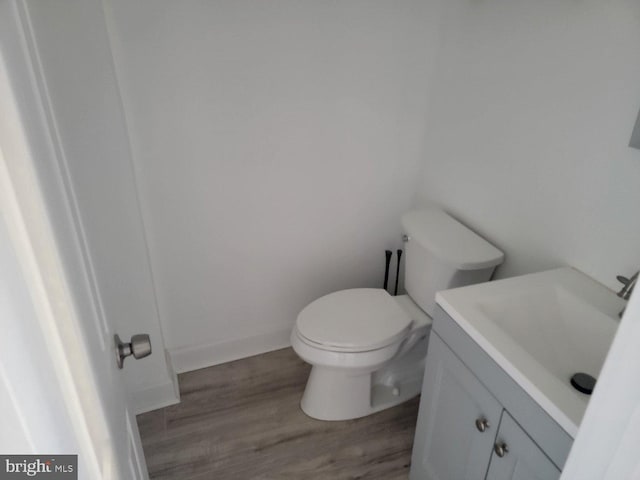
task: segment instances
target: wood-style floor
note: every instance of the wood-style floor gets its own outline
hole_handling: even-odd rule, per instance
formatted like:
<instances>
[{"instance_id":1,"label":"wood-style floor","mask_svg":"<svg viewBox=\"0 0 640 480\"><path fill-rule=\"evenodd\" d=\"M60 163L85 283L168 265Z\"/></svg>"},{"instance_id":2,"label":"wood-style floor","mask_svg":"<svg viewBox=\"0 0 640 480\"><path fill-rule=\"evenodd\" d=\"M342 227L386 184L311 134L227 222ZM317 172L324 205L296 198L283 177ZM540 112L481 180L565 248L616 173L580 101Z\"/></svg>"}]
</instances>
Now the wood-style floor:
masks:
<instances>
[{"instance_id":1,"label":"wood-style floor","mask_svg":"<svg viewBox=\"0 0 640 480\"><path fill-rule=\"evenodd\" d=\"M417 399L365 418L338 422L326 422L314 420L304 415L298 405L311 367L301 361L291 349L285 349L229 363L179 375L182 403L137 416L151 479L194 480L221 480L282 479L301 480L334 479L407 480L418 405Z\"/></svg>"}]
</instances>

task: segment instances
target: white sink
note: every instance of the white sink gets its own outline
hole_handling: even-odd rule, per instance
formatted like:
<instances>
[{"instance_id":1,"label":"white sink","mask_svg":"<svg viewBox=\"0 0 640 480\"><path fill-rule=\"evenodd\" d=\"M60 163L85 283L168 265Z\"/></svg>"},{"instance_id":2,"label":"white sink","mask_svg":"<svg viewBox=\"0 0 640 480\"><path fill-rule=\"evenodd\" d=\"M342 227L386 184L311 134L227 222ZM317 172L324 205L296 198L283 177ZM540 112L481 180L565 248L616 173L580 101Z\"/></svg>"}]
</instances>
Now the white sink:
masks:
<instances>
[{"instance_id":1,"label":"white sink","mask_svg":"<svg viewBox=\"0 0 640 480\"><path fill-rule=\"evenodd\" d=\"M561 268L544 272L439 292L435 299L449 315L565 430L574 438L590 397L574 389L569 382L574 373L584 372L597 378L618 326L618 314L626 303L613 292L589 277L571 268Z\"/></svg>"}]
</instances>

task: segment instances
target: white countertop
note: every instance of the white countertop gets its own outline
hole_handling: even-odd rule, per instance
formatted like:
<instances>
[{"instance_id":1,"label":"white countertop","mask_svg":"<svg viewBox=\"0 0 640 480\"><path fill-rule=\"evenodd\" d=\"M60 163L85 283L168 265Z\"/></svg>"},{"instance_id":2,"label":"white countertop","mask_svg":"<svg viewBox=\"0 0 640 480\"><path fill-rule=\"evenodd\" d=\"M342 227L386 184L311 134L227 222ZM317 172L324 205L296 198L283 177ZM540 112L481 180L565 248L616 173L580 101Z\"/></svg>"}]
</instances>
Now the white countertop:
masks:
<instances>
[{"instance_id":1,"label":"white countertop","mask_svg":"<svg viewBox=\"0 0 640 480\"><path fill-rule=\"evenodd\" d=\"M439 292L435 300L473 340L571 436L575 437L590 397L575 390L569 383L573 373L586 372L597 378L618 326L618 313L627 303L610 290L589 277L571 268L568 267Z\"/></svg>"}]
</instances>

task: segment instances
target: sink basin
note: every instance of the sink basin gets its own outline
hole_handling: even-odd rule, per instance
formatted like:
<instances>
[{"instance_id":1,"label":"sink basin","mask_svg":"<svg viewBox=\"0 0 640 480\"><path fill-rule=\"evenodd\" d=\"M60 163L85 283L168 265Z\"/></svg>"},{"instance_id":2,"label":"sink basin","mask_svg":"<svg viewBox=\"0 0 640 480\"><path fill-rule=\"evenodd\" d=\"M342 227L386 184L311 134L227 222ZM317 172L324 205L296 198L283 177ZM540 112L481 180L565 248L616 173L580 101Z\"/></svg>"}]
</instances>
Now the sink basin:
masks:
<instances>
[{"instance_id":1,"label":"sink basin","mask_svg":"<svg viewBox=\"0 0 640 480\"><path fill-rule=\"evenodd\" d=\"M562 268L553 270L440 292L436 296L436 300L449 315L568 433L574 438L590 397L571 387L570 379L576 372L587 373L597 379L619 324L618 313L626 303L607 288L585 275L571 268Z\"/></svg>"},{"instance_id":2,"label":"sink basin","mask_svg":"<svg viewBox=\"0 0 640 480\"><path fill-rule=\"evenodd\" d=\"M618 322L613 318L569 291L559 284L531 289L526 292L520 292L513 295L501 296L479 301L477 305L479 311L492 321L551 373L560 379L567 379L577 372L583 372L597 377L604 361L610 344L615 334Z\"/></svg>"}]
</instances>

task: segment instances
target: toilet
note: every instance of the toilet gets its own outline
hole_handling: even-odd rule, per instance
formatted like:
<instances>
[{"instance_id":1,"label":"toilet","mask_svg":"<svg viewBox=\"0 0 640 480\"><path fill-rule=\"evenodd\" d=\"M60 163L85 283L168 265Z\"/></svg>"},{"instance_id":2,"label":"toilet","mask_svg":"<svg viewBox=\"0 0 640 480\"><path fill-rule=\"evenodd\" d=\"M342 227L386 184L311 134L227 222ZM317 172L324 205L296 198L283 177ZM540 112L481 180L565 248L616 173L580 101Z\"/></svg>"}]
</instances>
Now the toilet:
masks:
<instances>
[{"instance_id":1,"label":"toilet","mask_svg":"<svg viewBox=\"0 0 640 480\"><path fill-rule=\"evenodd\" d=\"M426 209L407 213L402 217L405 245L405 289L409 295L391 296L385 289L357 288L334 292L312 302L299 313L291 335L292 347L299 357L313 366L301 401L301 408L310 417L321 420L346 420L365 416L396 405L420 394L429 336L437 291L488 281L497 265L502 263L504 256L502 252L441 210Z\"/></svg>"}]
</instances>

